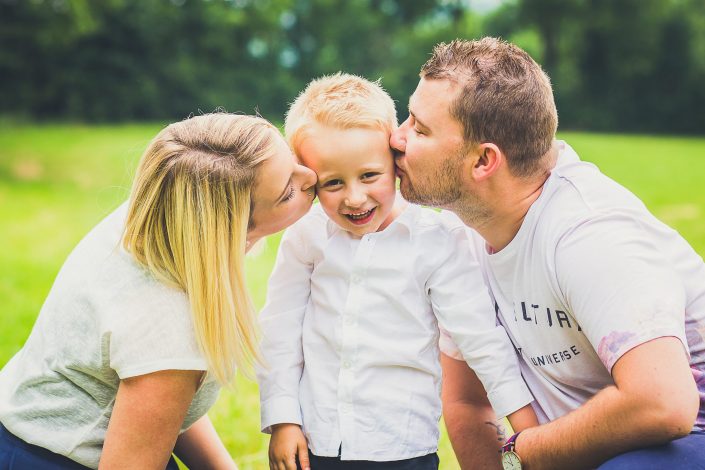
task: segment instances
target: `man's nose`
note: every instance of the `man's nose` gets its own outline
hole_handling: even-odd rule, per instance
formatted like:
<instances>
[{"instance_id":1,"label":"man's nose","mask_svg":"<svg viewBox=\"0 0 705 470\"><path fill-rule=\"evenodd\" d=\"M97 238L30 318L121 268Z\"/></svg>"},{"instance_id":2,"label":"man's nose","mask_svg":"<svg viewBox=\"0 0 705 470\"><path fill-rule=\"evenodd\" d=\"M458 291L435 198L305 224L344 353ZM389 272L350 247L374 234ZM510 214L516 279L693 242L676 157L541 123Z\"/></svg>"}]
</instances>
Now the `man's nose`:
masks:
<instances>
[{"instance_id":1,"label":"man's nose","mask_svg":"<svg viewBox=\"0 0 705 470\"><path fill-rule=\"evenodd\" d=\"M390 140L390 144L391 148L399 152L405 152L406 140L405 135L406 129L408 126L408 118L396 129L391 133Z\"/></svg>"}]
</instances>

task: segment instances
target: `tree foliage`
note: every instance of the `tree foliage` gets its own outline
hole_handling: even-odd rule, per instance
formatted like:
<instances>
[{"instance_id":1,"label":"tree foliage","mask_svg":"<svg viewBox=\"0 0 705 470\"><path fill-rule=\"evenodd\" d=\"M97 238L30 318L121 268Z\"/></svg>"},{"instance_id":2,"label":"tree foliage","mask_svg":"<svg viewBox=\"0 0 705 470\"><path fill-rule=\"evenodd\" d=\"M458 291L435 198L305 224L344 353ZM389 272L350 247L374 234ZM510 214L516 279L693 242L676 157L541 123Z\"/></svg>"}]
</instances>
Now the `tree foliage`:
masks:
<instances>
[{"instance_id":1,"label":"tree foliage","mask_svg":"<svg viewBox=\"0 0 705 470\"><path fill-rule=\"evenodd\" d=\"M472 38L486 34L499 35L526 48L548 71L554 84L562 128L699 133L705 131L705 87L705 3L700 0L510 0L488 15L481 16L472 9L473 0L167 0L0 0L0 114L38 119L65 119L87 121L174 119L218 107L249 113L258 111L266 117L280 122L287 105L311 78L341 70L379 79L397 101L401 116L417 81L417 72L436 43L459 37Z\"/></svg>"}]
</instances>

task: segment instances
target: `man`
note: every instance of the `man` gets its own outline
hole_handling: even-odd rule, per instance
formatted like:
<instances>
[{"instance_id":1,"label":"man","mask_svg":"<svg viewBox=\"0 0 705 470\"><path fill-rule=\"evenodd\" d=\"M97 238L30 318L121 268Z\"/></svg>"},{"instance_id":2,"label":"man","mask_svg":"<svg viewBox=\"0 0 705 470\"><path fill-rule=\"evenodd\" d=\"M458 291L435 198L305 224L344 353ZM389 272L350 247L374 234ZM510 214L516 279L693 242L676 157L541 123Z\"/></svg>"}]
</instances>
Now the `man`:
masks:
<instances>
[{"instance_id":1,"label":"man","mask_svg":"<svg viewBox=\"0 0 705 470\"><path fill-rule=\"evenodd\" d=\"M521 359L522 373L536 400L533 404L542 424L513 436L502 457L505 468L541 469L610 468L705 468L705 263L678 234L655 219L635 196L580 159L565 142L556 141L557 115L549 79L528 55L516 46L491 38L438 45L421 71L421 80L409 103L409 117L392 136L402 195L410 201L449 209L476 232L470 232L501 322L507 330ZM498 468L495 428L477 377L464 364L448 338L443 339L444 414L450 437L462 468Z\"/></svg>"}]
</instances>

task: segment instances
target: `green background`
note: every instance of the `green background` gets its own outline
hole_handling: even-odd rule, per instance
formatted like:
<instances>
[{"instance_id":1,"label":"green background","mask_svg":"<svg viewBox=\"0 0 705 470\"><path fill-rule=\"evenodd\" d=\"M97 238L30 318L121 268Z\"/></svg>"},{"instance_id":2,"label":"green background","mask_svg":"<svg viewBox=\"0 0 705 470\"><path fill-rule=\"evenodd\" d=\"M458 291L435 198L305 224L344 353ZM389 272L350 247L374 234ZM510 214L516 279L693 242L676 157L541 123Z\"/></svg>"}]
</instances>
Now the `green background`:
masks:
<instances>
[{"instance_id":1,"label":"green background","mask_svg":"<svg viewBox=\"0 0 705 470\"><path fill-rule=\"evenodd\" d=\"M25 341L46 295L61 264L78 241L102 218L126 198L136 163L148 142L162 128L161 124L107 126L49 125L11 125L0 129L0 275L0 297L3 310L0 325L0 366L4 365ZM656 216L678 230L695 248L701 256L705 253L705 192L703 186L705 171L705 138L653 137L563 132L558 136L568 141L584 159L598 164L602 170L638 195ZM231 390L225 390L210 414L229 451L243 470L268 468L266 453L268 438L259 432L259 402L256 384L240 376ZM259 251L247 258L248 283L257 307L261 307L265 298L267 278L271 270L280 236L275 235L268 238ZM440 448L441 470L458 469L445 433Z\"/></svg>"}]
</instances>

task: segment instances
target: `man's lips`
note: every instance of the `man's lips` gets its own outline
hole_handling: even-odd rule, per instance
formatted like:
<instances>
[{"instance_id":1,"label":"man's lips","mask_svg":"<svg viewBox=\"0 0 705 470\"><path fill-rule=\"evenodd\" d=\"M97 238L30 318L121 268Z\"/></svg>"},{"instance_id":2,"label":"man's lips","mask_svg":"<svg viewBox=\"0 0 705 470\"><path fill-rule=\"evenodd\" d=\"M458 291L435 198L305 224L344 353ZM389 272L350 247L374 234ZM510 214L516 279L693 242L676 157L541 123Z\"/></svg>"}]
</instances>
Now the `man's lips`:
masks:
<instances>
[{"instance_id":1,"label":"man's lips","mask_svg":"<svg viewBox=\"0 0 705 470\"><path fill-rule=\"evenodd\" d=\"M399 160L395 159L395 173L396 177L400 177L405 174L405 172L398 163L398 161Z\"/></svg>"}]
</instances>

